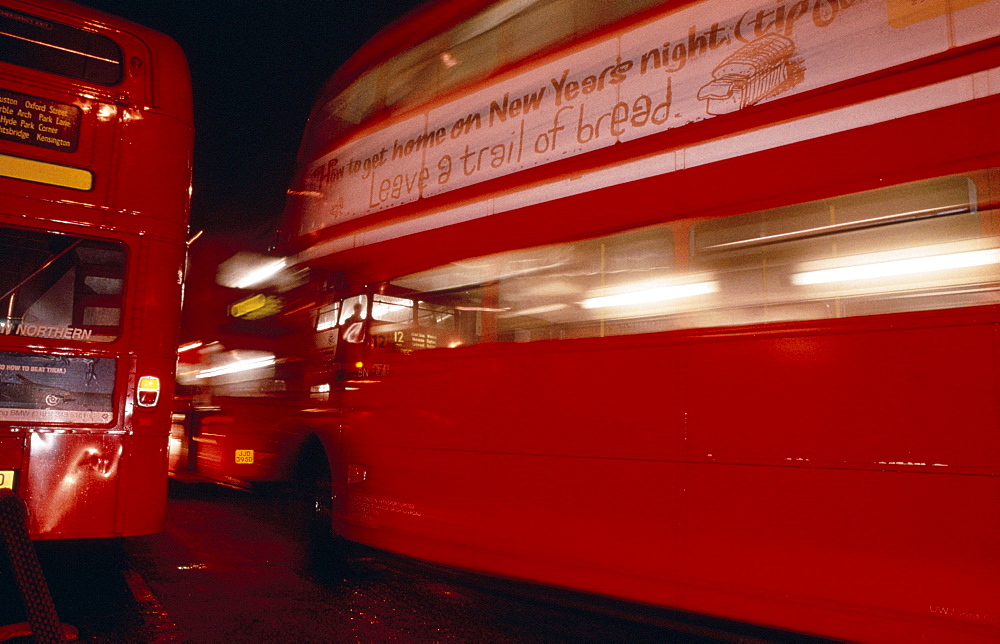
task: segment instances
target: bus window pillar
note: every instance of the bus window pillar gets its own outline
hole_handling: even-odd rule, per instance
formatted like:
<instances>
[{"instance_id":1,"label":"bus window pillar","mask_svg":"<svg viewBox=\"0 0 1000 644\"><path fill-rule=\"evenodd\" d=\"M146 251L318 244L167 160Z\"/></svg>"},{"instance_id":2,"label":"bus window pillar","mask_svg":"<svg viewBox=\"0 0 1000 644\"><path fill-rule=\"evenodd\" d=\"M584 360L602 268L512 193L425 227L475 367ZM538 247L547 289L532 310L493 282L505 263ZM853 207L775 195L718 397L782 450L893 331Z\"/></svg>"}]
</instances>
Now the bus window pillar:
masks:
<instances>
[{"instance_id":1,"label":"bus window pillar","mask_svg":"<svg viewBox=\"0 0 1000 644\"><path fill-rule=\"evenodd\" d=\"M499 310L499 283L495 281L483 284L482 291L482 329L481 342L496 342L498 337L497 328L497 313Z\"/></svg>"}]
</instances>

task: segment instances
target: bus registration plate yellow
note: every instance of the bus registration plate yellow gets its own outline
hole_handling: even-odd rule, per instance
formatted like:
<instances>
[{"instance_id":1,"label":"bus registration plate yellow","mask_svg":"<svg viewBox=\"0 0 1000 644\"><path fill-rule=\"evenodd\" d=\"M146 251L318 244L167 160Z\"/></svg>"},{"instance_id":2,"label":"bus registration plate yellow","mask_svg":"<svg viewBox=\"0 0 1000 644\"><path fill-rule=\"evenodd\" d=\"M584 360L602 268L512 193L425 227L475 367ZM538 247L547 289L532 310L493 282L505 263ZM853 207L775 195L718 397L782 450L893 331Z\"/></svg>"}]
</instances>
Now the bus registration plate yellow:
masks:
<instances>
[{"instance_id":1,"label":"bus registration plate yellow","mask_svg":"<svg viewBox=\"0 0 1000 644\"><path fill-rule=\"evenodd\" d=\"M250 449L237 449L235 452L235 460L236 464L254 464L254 450Z\"/></svg>"},{"instance_id":2,"label":"bus registration plate yellow","mask_svg":"<svg viewBox=\"0 0 1000 644\"><path fill-rule=\"evenodd\" d=\"M16 470L0 470L0 489L8 489L13 490Z\"/></svg>"}]
</instances>

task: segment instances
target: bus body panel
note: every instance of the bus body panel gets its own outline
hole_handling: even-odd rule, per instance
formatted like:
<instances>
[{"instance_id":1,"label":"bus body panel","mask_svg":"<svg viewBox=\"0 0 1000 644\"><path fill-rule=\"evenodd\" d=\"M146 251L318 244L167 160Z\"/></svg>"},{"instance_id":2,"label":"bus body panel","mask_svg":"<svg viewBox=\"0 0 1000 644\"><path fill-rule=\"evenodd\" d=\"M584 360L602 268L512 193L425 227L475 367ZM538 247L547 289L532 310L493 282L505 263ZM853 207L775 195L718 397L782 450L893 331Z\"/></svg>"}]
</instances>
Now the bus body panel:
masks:
<instances>
[{"instance_id":1,"label":"bus body panel","mask_svg":"<svg viewBox=\"0 0 1000 644\"><path fill-rule=\"evenodd\" d=\"M998 484L997 407L980 401L996 400L998 311L992 307L970 316L936 313L923 322L888 319L859 331L853 323L831 331L793 329L674 339L670 335L577 341L572 349L544 342L453 358L418 354L387 363L389 375L351 404L360 410L345 417L340 468L365 470L363 481L338 485L337 529L344 536L383 548L463 567L742 619L851 638L867 631L848 625L871 610L907 633L909 614L943 632L987 632L1000 595L1000 563L994 553ZM761 598L790 596L840 613L823 627L800 620L797 606L760 608ZM945 616L966 616L948 627Z\"/></svg>"},{"instance_id":2,"label":"bus body panel","mask_svg":"<svg viewBox=\"0 0 1000 644\"><path fill-rule=\"evenodd\" d=\"M43 535L48 539L85 538L108 535L125 536L148 534L160 531L164 521L166 486L166 476L150 477L149 472L165 472L165 445L161 437L102 433L82 434L37 433L30 436L24 467L21 471L25 500L31 508L29 530L34 535ZM108 526L103 528L95 536L95 526Z\"/></svg>"}]
</instances>

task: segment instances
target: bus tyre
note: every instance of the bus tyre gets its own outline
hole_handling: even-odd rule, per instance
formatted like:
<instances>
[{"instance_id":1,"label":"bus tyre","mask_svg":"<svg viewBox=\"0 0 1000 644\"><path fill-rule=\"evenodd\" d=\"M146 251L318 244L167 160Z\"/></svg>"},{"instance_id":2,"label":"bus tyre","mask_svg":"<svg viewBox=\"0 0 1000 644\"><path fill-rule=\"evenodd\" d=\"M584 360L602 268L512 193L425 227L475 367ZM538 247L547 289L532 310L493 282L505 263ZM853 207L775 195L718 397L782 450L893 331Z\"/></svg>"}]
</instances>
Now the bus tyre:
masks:
<instances>
[{"instance_id":1,"label":"bus tyre","mask_svg":"<svg viewBox=\"0 0 1000 644\"><path fill-rule=\"evenodd\" d=\"M322 578L337 574L340 568L341 559L338 541L332 533L332 515L333 505L331 473L324 451L320 450L307 452L301 462L295 490L297 526L304 551L306 567L313 573Z\"/></svg>"}]
</instances>

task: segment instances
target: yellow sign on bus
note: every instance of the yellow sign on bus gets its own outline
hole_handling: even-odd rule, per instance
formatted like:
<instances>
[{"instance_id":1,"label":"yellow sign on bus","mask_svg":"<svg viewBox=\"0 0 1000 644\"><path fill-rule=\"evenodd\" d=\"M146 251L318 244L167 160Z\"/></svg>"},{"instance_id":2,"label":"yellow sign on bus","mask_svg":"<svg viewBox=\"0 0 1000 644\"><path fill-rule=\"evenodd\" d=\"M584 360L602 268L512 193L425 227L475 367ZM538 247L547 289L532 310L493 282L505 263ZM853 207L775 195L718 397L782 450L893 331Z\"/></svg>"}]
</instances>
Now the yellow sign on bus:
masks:
<instances>
[{"instance_id":1,"label":"yellow sign on bus","mask_svg":"<svg viewBox=\"0 0 1000 644\"><path fill-rule=\"evenodd\" d=\"M0 489L6 489L13 490L14 488L15 470L0 470Z\"/></svg>"},{"instance_id":2,"label":"yellow sign on bus","mask_svg":"<svg viewBox=\"0 0 1000 644\"><path fill-rule=\"evenodd\" d=\"M254 464L254 450L250 449L237 449L235 452L235 464Z\"/></svg>"}]
</instances>

